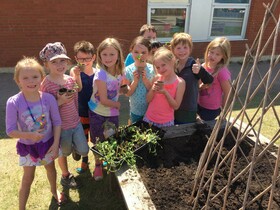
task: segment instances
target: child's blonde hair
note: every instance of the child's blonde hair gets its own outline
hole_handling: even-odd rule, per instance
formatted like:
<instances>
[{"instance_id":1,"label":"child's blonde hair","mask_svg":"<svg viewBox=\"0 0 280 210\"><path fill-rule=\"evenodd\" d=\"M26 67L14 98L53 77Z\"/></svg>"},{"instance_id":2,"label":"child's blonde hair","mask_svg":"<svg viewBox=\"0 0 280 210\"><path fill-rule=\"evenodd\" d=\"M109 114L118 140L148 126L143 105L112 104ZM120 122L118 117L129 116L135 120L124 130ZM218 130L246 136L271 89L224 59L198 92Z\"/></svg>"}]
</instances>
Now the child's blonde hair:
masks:
<instances>
[{"instance_id":1,"label":"child's blonde hair","mask_svg":"<svg viewBox=\"0 0 280 210\"><path fill-rule=\"evenodd\" d=\"M174 69L175 71L176 63L176 59L174 55L170 50L165 47L162 47L158 48L154 55L153 61L153 65L155 61L160 59L165 62L173 62L174 64Z\"/></svg>"},{"instance_id":2,"label":"child's blonde hair","mask_svg":"<svg viewBox=\"0 0 280 210\"><path fill-rule=\"evenodd\" d=\"M18 61L15 67L14 78L13 78L16 83L18 84L19 82L19 75L21 70L27 68L31 68L37 70L40 74L42 78L42 80L45 76L44 68L43 67L38 61L35 57L25 57L25 56L20 60Z\"/></svg>"},{"instance_id":3,"label":"child's blonde hair","mask_svg":"<svg viewBox=\"0 0 280 210\"><path fill-rule=\"evenodd\" d=\"M171 49L173 51L175 47L179 44L188 45L190 48L191 51L193 47L192 39L191 35L181 32L183 33L176 33L174 34L172 39L170 43Z\"/></svg>"},{"instance_id":4,"label":"child's blonde hair","mask_svg":"<svg viewBox=\"0 0 280 210\"><path fill-rule=\"evenodd\" d=\"M223 56L223 57L219 63L217 65L215 70L217 71L219 69L224 66L226 66L229 64L231 53L231 45L229 41L226 37L217 37L209 43L206 49L204 56L206 66L208 66L209 62L207 58L208 56L209 51L213 49L218 48L220 49Z\"/></svg>"},{"instance_id":5,"label":"child's blonde hair","mask_svg":"<svg viewBox=\"0 0 280 210\"><path fill-rule=\"evenodd\" d=\"M106 38L106 39L102 41L99 45L97 49L97 68L106 70L107 72L107 67L102 63L101 54L102 51L108 47L112 47L116 49L118 52L118 58L116 64L116 74L119 75L123 75L124 65L124 59L122 49L120 43L114 38Z\"/></svg>"}]
</instances>

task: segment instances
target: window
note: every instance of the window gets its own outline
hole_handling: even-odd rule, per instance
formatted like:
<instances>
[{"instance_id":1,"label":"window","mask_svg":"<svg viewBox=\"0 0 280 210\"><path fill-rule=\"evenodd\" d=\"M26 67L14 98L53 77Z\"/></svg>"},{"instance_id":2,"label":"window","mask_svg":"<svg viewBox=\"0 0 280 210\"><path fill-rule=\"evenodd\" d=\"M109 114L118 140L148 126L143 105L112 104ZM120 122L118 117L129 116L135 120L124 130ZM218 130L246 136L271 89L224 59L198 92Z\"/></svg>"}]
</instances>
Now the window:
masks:
<instances>
[{"instance_id":1,"label":"window","mask_svg":"<svg viewBox=\"0 0 280 210\"><path fill-rule=\"evenodd\" d=\"M212 13L212 20L210 34L211 37L216 36L226 36L240 38L244 38L245 34L249 10L249 0L214 0L214 3Z\"/></svg>"},{"instance_id":2,"label":"window","mask_svg":"<svg viewBox=\"0 0 280 210\"><path fill-rule=\"evenodd\" d=\"M148 23L154 25L157 31L157 36L158 40L163 41L170 41L174 33L179 32L187 32L188 25L189 19L189 0L149 0L148 5Z\"/></svg>"}]
</instances>

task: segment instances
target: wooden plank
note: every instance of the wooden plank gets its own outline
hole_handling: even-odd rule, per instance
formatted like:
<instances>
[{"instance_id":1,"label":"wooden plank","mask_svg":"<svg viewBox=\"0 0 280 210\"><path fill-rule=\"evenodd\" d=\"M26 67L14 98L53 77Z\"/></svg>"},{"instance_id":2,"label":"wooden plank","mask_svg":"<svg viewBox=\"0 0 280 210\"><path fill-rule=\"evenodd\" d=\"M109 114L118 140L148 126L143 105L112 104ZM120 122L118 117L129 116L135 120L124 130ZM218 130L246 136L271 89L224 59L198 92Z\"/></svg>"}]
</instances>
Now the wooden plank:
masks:
<instances>
[{"instance_id":1,"label":"wooden plank","mask_svg":"<svg viewBox=\"0 0 280 210\"><path fill-rule=\"evenodd\" d=\"M205 124L210 127L209 128L213 129L216 123L216 120L212 120L214 121L205 121L194 123L184 124L176 125L168 127L163 128L164 131L166 132L163 138L164 139L170 139L180 137L188 136L193 134L196 130L196 125L203 124ZM221 127L225 127L225 123L223 123Z\"/></svg>"},{"instance_id":2,"label":"wooden plank","mask_svg":"<svg viewBox=\"0 0 280 210\"><path fill-rule=\"evenodd\" d=\"M156 209L145 186L142 181L138 171L131 169L126 165L123 165L120 170L115 173L115 174L117 178L125 200L128 210L156 210Z\"/></svg>"}]
</instances>

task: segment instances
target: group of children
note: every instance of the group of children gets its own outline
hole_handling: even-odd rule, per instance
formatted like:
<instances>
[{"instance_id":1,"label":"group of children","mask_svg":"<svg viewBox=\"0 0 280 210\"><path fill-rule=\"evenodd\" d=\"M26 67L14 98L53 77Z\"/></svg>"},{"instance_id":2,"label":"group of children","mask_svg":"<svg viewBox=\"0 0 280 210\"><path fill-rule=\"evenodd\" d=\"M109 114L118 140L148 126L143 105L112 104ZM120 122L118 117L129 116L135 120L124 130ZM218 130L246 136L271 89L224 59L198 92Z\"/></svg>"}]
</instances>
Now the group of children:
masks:
<instances>
[{"instance_id":1,"label":"group of children","mask_svg":"<svg viewBox=\"0 0 280 210\"><path fill-rule=\"evenodd\" d=\"M82 158L81 167L76 169L79 174L88 169L88 155L89 149L88 140L94 144L105 140L104 131L104 124L110 123L118 127L121 104L118 99L120 94L124 94L129 97L130 111L130 124L142 120L159 127L195 122L198 115L202 120L213 120L218 116L227 98L230 87L230 74L227 68L230 56L230 43L225 37L215 38L207 47L204 58L205 62L201 65L199 59L195 60L190 56L192 49L192 40L190 35L185 33L175 33L169 47L161 47L156 40L156 32L153 26L145 24L140 30L140 35L133 40L130 48L131 52L125 62L120 44L116 38L107 38L100 43L96 52L94 46L88 41L77 42L74 46L76 65L70 69L70 75L66 74L70 59L63 44L59 42L47 44L41 51L39 55L49 75L45 76L43 68L35 58L25 57L16 64L14 78L21 91L8 99L6 110L6 131L9 136L19 139L17 143L17 151L20 157L19 163L23 168L24 172L19 193L19 203L20 209L25 209L36 167L42 165L46 168L52 194L59 204L65 201L64 193L59 193L56 186L56 173L54 161L58 156L58 163L62 173L60 182L64 187L75 188L80 187L75 178L68 170L67 157L71 154L76 161ZM103 176L102 171L102 162L95 156L94 180L101 180ZM127 92L120 92L121 85L127 85ZM92 66L96 61L96 68Z\"/></svg>"}]
</instances>

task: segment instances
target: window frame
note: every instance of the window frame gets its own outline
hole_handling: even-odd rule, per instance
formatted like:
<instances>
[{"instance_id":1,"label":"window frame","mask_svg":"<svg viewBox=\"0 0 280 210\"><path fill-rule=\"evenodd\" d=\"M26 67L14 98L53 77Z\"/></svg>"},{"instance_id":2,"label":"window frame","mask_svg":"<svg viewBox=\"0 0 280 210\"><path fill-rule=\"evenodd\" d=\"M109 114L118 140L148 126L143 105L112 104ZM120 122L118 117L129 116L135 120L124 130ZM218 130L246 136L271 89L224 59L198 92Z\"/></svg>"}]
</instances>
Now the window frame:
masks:
<instances>
[{"instance_id":1,"label":"window frame","mask_svg":"<svg viewBox=\"0 0 280 210\"><path fill-rule=\"evenodd\" d=\"M151 13L152 9L185 9L186 11L186 19L184 29L185 29L184 32L188 33L189 29L190 15L190 9L191 5L190 1L185 3L179 3L181 2L175 3L171 3L171 0L170 3L158 3L148 2L148 8L147 23L150 24L151 24ZM157 40L161 42L171 42L169 41L173 38L171 37L157 37Z\"/></svg>"},{"instance_id":2,"label":"window frame","mask_svg":"<svg viewBox=\"0 0 280 210\"><path fill-rule=\"evenodd\" d=\"M243 9L245 10L244 14L244 18L242 23L242 27L240 35L223 35L225 36L231 40L241 40L245 39L246 31L249 18L249 14L250 10L251 0L249 0L249 3L215 3L215 0L213 0L213 2L211 10L211 18L210 18L208 34L209 38L212 39L219 36L211 36L211 32L213 23L214 15L214 10L217 9L233 9L231 8L238 9Z\"/></svg>"}]
</instances>

